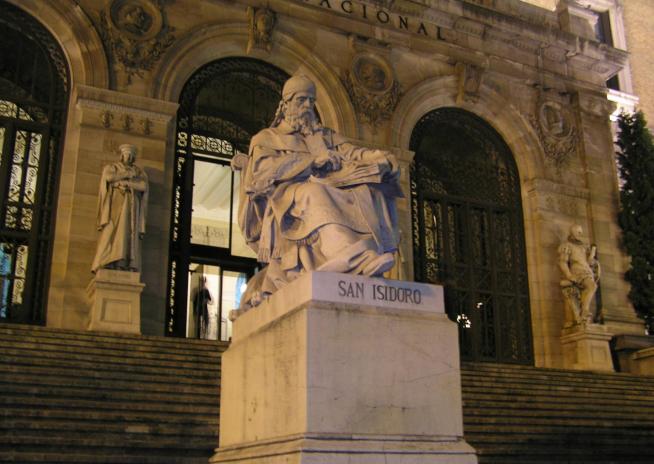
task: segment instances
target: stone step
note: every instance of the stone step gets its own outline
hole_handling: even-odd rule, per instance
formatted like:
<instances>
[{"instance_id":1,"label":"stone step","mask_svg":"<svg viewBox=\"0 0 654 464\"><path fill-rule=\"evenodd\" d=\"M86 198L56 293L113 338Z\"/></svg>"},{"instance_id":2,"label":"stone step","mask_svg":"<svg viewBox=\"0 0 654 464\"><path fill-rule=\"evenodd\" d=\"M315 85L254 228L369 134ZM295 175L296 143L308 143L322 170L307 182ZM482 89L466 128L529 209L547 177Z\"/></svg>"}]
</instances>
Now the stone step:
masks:
<instances>
[{"instance_id":1,"label":"stone step","mask_svg":"<svg viewBox=\"0 0 654 464\"><path fill-rule=\"evenodd\" d=\"M118 400L114 401L108 400L99 401L99 400L64 398L48 396L19 395L3 394L0 398L0 407L5 408L60 408L67 407L82 410L87 410L89 415L98 414L105 411L134 411L159 413L164 412L171 412L191 414L211 415L219 413L218 397L215 402L195 404L164 403L158 402L151 403L138 400Z\"/></svg>"},{"instance_id":2,"label":"stone step","mask_svg":"<svg viewBox=\"0 0 654 464\"><path fill-rule=\"evenodd\" d=\"M547 395L556 397L563 396L576 396L581 395L591 397L600 395L604 398L630 398L647 401L654 401L654 391L642 389L629 389L625 391L625 387L604 387L600 385L592 386L571 385L562 383L542 385L533 385L496 383L492 385L479 382L472 383L466 381L462 388L463 394L475 394L481 392L491 395L527 395L531 394L542 395Z\"/></svg>"},{"instance_id":3,"label":"stone step","mask_svg":"<svg viewBox=\"0 0 654 464\"><path fill-rule=\"evenodd\" d=\"M539 444L529 442L525 443L486 444L482 450L477 452L479 464L503 463L541 463L558 464L563 463L586 464L611 464L652 463L654 456L648 446L628 447L602 446L572 445L564 442Z\"/></svg>"},{"instance_id":4,"label":"stone step","mask_svg":"<svg viewBox=\"0 0 654 464\"><path fill-rule=\"evenodd\" d=\"M29 337L36 337L44 343L57 340L73 343L105 344L115 348L141 347L157 350L167 350L211 355L217 351L221 353L229 344L224 342L166 337L138 335L98 332L80 331L46 328L47 327L0 323L0 340L5 335L18 335L22 338Z\"/></svg>"},{"instance_id":5,"label":"stone step","mask_svg":"<svg viewBox=\"0 0 654 464\"><path fill-rule=\"evenodd\" d=\"M162 403L166 404L174 402L188 404L213 404L219 393L219 389L203 394L194 391L186 392L154 392L148 389L139 391L114 389L111 384L97 388L61 386L31 385L26 385L13 382L0 382L0 389L3 395L42 397L57 399L66 399L117 402L115 401L153 403Z\"/></svg>"},{"instance_id":6,"label":"stone step","mask_svg":"<svg viewBox=\"0 0 654 464\"><path fill-rule=\"evenodd\" d=\"M216 423L211 423L207 421L203 424L185 422L171 423L161 423L155 420L135 422L126 422L118 420L110 421L105 418L101 421L82 418L74 419L68 418L64 420L53 418L41 418L37 421L33 418L13 418L4 418L0 423L0 430L3 435L12 433L16 435L39 433L46 434L63 434L110 433L114 434L121 433L131 434L135 436L183 436L202 437L216 439L217 435Z\"/></svg>"},{"instance_id":7,"label":"stone step","mask_svg":"<svg viewBox=\"0 0 654 464\"><path fill-rule=\"evenodd\" d=\"M10 346L15 349L20 349L43 352L48 351L102 355L115 355L120 354L121 357L143 360L155 360L192 362L209 362L213 360L219 363L221 351L225 351L221 345L215 345L216 351L199 351L195 350L185 351L170 348L162 349L148 345L130 345L116 346L109 343L103 343L91 341L80 343L75 341L69 343L64 339L57 339L45 342L37 337L22 337L16 334L10 337L5 336L0 338L4 346Z\"/></svg>"},{"instance_id":8,"label":"stone step","mask_svg":"<svg viewBox=\"0 0 654 464\"><path fill-rule=\"evenodd\" d=\"M605 418L613 420L631 420L635 419L646 424L654 424L654 417L651 412L640 412L635 408L628 409L613 407L609 405L596 406L591 408L581 406L564 408L555 403L545 404L534 404L530 407L529 403L515 404L508 402L499 404L492 402L479 402L471 400L464 400L464 416L494 416L538 417L592 418L599 420Z\"/></svg>"},{"instance_id":9,"label":"stone step","mask_svg":"<svg viewBox=\"0 0 654 464\"><path fill-rule=\"evenodd\" d=\"M0 462L17 463L62 464L184 464L206 464L212 452L204 453L197 452L193 454L184 449L181 454L177 449L167 449L133 450L122 448L99 449L79 451L72 453L63 451L56 446L52 449L43 449L39 451L14 449L9 451L0 451Z\"/></svg>"},{"instance_id":10,"label":"stone step","mask_svg":"<svg viewBox=\"0 0 654 464\"><path fill-rule=\"evenodd\" d=\"M3 358L10 360L17 360L22 358L24 363L28 360L36 359L60 362L64 360L68 363L75 361L90 363L97 365L122 366L123 365L140 366L151 369L160 368L164 369L169 368L176 371L189 370L209 371L217 373L220 369L220 364L218 361L214 363L206 363L201 360L191 361L170 361L163 359L148 359L122 356L121 353L115 353L109 350L104 350L103 354L96 354L89 352L82 352L63 350L54 350L42 351L37 348L33 349L23 349L8 345L3 350Z\"/></svg>"},{"instance_id":11,"label":"stone step","mask_svg":"<svg viewBox=\"0 0 654 464\"><path fill-rule=\"evenodd\" d=\"M46 373L23 373L19 368L11 373L11 378L0 366L0 384L3 384L0 391L8 390L14 385L41 387L43 388L60 387L81 388L93 390L106 388L118 391L146 391L156 393L161 393L198 395L216 395L219 390L219 382L201 382L173 384L154 380L149 380L125 378L116 379L109 375L104 378L91 377L87 375L78 377L67 375L67 372L50 371Z\"/></svg>"},{"instance_id":12,"label":"stone step","mask_svg":"<svg viewBox=\"0 0 654 464\"><path fill-rule=\"evenodd\" d=\"M646 383L642 382L631 382L627 379L615 379L611 381L602 378L598 379L587 379L572 380L568 378L560 378L555 376L550 378L529 378L528 373L519 377L513 376L502 377L496 374L488 375L484 372L473 376L462 376L465 385L473 385L484 386L491 389L518 388L527 388L539 387L541 388L549 386L556 388L562 387L576 389L588 389L592 390L599 389L607 391L614 390L620 391L628 388L641 393L650 393L654 392L654 378L650 381Z\"/></svg>"},{"instance_id":13,"label":"stone step","mask_svg":"<svg viewBox=\"0 0 654 464\"><path fill-rule=\"evenodd\" d=\"M155 443L157 447L166 448L174 448L180 450L186 450L192 453L198 450L206 450L207 446L216 446L217 442L211 437L201 436L203 437L183 436L178 435L172 436L160 435L154 436L149 434L135 433L121 433L101 432L97 433L89 431L82 434L78 433L65 433L43 430L18 430L14 431L6 431L0 444L0 449L9 449L26 445L35 446L51 446L87 448L92 447L120 447L136 449L143 448L151 448Z\"/></svg>"},{"instance_id":14,"label":"stone step","mask_svg":"<svg viewBox=\"0 0 654 464\"><path fill-rule=\"evenodd\" d=\"M549 427L557 428L564 427L574 427L608 428L631 430L642 428L643 433L650 433L654 428L638 418L627 415L620 418L613 416L605 417L600 420L596 417L583 417L578 415L570 416L562 415L557 417L546 414L537 415L524 413L516 414L499 415L492 411L471 412L466 410L464 416L465 430L475 431L481 428L485 431L494 430L504 430L504 428L517 427L526 430L540 430Z\"/></svg>"},{"instance_id":15,"label":"stone step","mask_svg":"<svg viewBox=\"0 0 654 464\"><path fill-rule=\"evenodd\" d=\"M486 378L495 376L499 379L505 380L521 378L533 381L549 381L553 379L561 380L568 380L574 383L597 382L613 383L637 385L640 384L645 385L651 388L654 378L650 376L644 376L622 373L601 373L584 371L543 368L538 368L531 366L512 365L506 364L476 363L467 363L463 362L461 366L462 377L470 375L474 378ZM479 376L483 373L483 377Z\"/></svg>"},{"instance_id":16,"label":"stone step","mask_svg":"<svg viewBox=\"0 0 654 464\"><path fill-rule=\"evenodd\" d=\"M171 364L163 366L157 366L147 365L130 362L115 362L111 363L101 359L99 360L82 356L68 356L64 358L53 355L40 355L33 352L31 356L9 349L3 349L3 355L0 359L0 363L27 366L53 367L80 370L115 372L119 370L125 373L165 376L171 378L186 377L208 379L219 376L219 367L203 365L192 366Z\"/></svg>"},{"instance_id":17,"label":"stone step","mask_svg":"<svg viewBox=\"0 0 654 464\"><path fill-rule=\"evenodd\" d=\"M603 404L626 406L637 406L640 408L654 408L654 396L634 395L622 395L615 393L597 395L582 391L554 391L556 392L535 390L531 392L527 390L511 390L506 392L500 391L489 391L482 388L477 388L473 389L467 388L463 392L463 398L473 398L477 400L494 401L509 401L513 402L522 401L549 402L556 401L557 403L570 404L579 404L582 397L587 402L594 403L596 398L601 398Z\"/></svg>"},{"instance_id":18,"label":"stone step","mask_svg":"<svg viewBox=\"0 0 654 464\"><path fill-rule=\"evenodd\" d=\"M47 408L41 407L32 408L25 405L19 405L15 407L5 407L0 412L0 416L4 420L17 420L46 421L51 420L60 422L71 421L84 421L90 424L95 423L109 423L116 422L129 425L156 424L211 426L218 430L219 418L219 408L208 414L189 414L187 410L179 411L173 411L166 409L159 411L144 411L129 409L125 410L105 409L96 408L91 415L87 409L78 409L62 406L51 405Z\"/></svg>"},{"instance_id":19,"label":"stone step","mask_svg":"<svg viewBox=\"0 0 654 464\"><path fill-rule=\"evenodd\" d=\"M90 368L78 369L76 364L72 363L62 367L53 367L43 362L39 365L22 364L18 362L11 364L3 364L4 358L0 357L0 377L19 379L23 377L30 379L67 379L73 382L95 382L104 383L118 381L131 384L142 385L164 385L172 389L177 386L181 388L192 387L200 387L213 388L219 386L220 374L216 375L212 372L199 376L175 376L172 382L169 375L159 375L139 372L133 369L127 370L106 368L101 370Z\"/></svg>"}]
</instances>

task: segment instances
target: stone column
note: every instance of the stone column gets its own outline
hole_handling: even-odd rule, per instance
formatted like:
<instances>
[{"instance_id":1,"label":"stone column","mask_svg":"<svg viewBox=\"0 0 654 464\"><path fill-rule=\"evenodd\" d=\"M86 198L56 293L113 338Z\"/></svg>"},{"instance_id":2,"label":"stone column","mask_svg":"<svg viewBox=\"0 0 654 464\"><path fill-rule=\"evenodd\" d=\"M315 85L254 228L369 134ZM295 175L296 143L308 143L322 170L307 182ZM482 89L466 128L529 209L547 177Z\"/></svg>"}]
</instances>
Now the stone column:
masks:
<instances>
[{"instance_id":1,"label":"stone column","mask_svg":"<svg viewBox=\"0 0 654 464\"><path fill-rule=\"evenodd\" d=\"M449 463L477 463L475 452L463 439L462 408L457 327L444 313L442 287L423 284L324 272L306 273L272 295L270 299L240 316L234 323L232 343L222 359L220 446L210 463L316 463L343 464L357 462L374 464Z\"/></svg>"}]
</instances>

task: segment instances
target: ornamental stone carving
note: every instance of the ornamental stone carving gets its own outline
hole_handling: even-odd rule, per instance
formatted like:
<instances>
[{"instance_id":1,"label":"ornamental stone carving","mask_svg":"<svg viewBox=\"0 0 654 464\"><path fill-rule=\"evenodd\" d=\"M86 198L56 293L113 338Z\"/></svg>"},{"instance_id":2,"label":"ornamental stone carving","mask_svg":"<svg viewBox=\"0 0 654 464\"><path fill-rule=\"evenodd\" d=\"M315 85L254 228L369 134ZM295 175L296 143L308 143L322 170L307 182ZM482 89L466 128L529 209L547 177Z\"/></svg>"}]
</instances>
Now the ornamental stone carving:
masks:
<instances>
[{"instance_id":1,"label":"ornamental stone carving","mask_svg":"<svg viewBox=\"0 0 654 464\"><path fill-rule=\"evenodd\" d=\"M569 110L558 102L546 100L541 102L537 107L537 115L530 118L531 122L537 133L545 154L546 161L553 165L558 169L564 167L575 154L578 140L577 133L572 115Z\"/></svg>"},{"instance_id":2,"label":"ornamental stone carving","mask_svg":"<svg viewBox=\"0 0 654 464\"><path fill-rule=\"evenodd\" d=\"M455 67L455 71L458 78L457 104L465 101L476 102L479 97L479 91L481 86L483 75L483 69L480 67L459 62Z\"/></svg>"},{"instance_id":3,"label":"ornamental stone carving","mask_svg":"<svg viewBox=\"0 0 654 464\"><path fill-rule=\"evenodd\" d=\"M270 53L272 46L272 35L274 27L276 23L276 16L274 12L267 8L261 8L247 7L249 36L246 54L250 54L253 49L259 49Z\"/></svg>"},{"instance_id":4,"label":"ornamental stone carving","mask_svg":"<svg viewBox=\"0 0 654 464\"><path fill-rule=\"evenodd\" d=\"M379 56L368 52L364 52L356 55L352 61L351 68L346 74L344 82L356 110L364 122L368 123L375 129L381 122L390 119L399 99L400 93L400 87L394 76L393 70L389 63Z\"/></svg>"},{"instance_id":5,"label":"ornamental stone carving","mask_svg":"<svg viewBox=\"0 0 654 464\"><path fill-rule=\"evenodd\" d=\"M108 54L114 66L122 67L127 77L127 84L131 84L133 76L143 77L143 72L151 70L153 66L174 40L173 32L174 28L168 25L164 5L172 0L114 0L106 11L100 12L100 33Z\"/></svg>"}]
</instances>

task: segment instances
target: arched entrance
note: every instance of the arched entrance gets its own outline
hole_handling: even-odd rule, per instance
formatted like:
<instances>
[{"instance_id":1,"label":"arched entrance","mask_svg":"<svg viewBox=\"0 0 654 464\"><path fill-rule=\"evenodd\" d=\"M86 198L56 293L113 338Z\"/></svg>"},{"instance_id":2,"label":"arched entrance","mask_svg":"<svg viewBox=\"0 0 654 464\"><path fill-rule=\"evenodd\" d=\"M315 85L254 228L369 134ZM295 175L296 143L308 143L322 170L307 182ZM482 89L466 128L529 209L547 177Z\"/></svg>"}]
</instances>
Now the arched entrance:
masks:
<instances>
[{"instance_id":1,"label":"arched entrance","mask_svg":"<svg viewBox=\"0 0 654 464\"><path fill-rule=\"evenodd\" d=\"M421 118L412 133L410 148L416 153L412 176L412 207L414 256L416 280L444 285L447 312L451 319L458 323L461 354L463 360L529 364L533 362L528 288L519 177L511 152L499 135L485 121L470 113L456 108L443 108L430 112Z\"/></svg>"},{"instance_id":2,"label":"arched entrance","mask_svg":"<svg viewBox=\"0 0 654 464\"><path fill-rule=\"evenodd\" d=\"M247 153L249 142L252 136L271 123L280 100L283 83L289 76L278 68L263 62L248 58L226 58L211 63L198 70L187 82L181 94L177 122L171 226L167 316L165 333L172 336L229 340L231 333L231 323L228 318L229 311L237 307L246 281L255 271L257 265L254 253L246 246L237 223L239 174L231 171L230 160L237 151Z\"/></svg>"},{"instance_id":3,"label":"arched entrance","mask_svg":"<svg viewBox=\"0 0 654 464\"><path fill-rule=\"evenodd\" d=\"M54 209L59 175L59 165L69 92L70 80L65 58L58 44L43 26L19 9L4 2L0 2L0 321L39 324L45 323L45 307L53 238Z\"/></svg>"}]
</instances>

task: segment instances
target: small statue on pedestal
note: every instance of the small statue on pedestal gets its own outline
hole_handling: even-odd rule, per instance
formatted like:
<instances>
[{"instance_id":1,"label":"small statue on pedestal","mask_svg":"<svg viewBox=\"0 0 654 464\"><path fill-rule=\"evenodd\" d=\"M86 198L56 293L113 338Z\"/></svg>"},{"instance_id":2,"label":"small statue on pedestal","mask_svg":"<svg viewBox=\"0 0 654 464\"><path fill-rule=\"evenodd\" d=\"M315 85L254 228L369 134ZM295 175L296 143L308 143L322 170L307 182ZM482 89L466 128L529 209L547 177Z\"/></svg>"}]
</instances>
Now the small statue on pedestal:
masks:
<instances>
[{"instance_id":1,"label":"small statue on pedestal","mask_svg":"<svg viewBox=\"0 0 654 464\"><path fill-rule=\"evenodd\" d=\"M573 225L570 229L569 235L566 241L559 246L559 265L564 277L560 282L564 298L566 311L566 325L591 324L595 323L597 318L597 309L591 309L591 302L598 288L598 282L600 278L600 266L596 256L596 246L590 246L583 242L583 228L579 225Z\"/></svg>"},{"instance_id":2,"label":"small statue on pedestal","mask_svg":"<svg viewBox=\"0 0 654 464\"><path fill-rule=\"evenodd\" d=\"M129 144L124 144L119 147L120 161L104 166L100 185L97 216L97 223L100 234L98 240L96 252L92 267L94 273L101 268L114 269L138 272L141 265L141 241L145 232L145 225L148 195L148 179L146 173L139 167L134 164L136 156L136 146Z\"/></svg>"}]
</instances>

